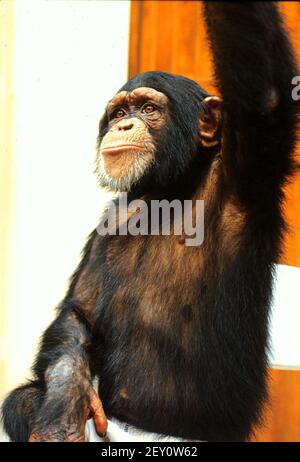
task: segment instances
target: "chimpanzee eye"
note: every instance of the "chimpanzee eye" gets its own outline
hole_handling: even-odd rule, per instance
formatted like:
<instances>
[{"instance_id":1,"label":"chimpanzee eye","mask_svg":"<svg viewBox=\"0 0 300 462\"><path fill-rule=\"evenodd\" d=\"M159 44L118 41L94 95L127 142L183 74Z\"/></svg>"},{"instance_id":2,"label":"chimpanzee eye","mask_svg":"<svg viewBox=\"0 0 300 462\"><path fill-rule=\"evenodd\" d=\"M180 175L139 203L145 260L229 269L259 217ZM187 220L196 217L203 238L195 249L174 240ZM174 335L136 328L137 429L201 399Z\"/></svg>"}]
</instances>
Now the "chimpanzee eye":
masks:
<instances>
[{"instance_id":1,"label":"chimpanzee eye","mask_svg":"<svg viewBox=\"0 0 300 462\"><path fill-rule=\"evenodd\" d=\"M125 116L125 111L122 109L118 109L113 115L114 118L121 118Z\"/></svg>"},{"instance_id":2,"label":"chimpanzee eye","mask_svg":"<svg viewBox=\"0 0 300 462\"><path fill-rule=\"evenodd\" d=\"M156 109L153 105L149 104L147 104L142 108L141 112L144 113L149 114L155 111Z\"/></svg>"}]
</instances>

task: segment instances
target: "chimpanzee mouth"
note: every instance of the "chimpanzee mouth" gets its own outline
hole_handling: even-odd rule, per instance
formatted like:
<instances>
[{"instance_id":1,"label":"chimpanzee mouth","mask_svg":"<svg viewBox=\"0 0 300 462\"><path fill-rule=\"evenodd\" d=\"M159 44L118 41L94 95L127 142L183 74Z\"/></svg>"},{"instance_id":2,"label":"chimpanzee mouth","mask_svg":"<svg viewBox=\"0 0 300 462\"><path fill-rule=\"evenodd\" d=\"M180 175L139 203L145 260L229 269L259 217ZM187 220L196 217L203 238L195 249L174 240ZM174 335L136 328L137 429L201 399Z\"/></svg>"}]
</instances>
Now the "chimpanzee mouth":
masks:
<instances>
[{"instance_id":1,"label":"chimpanzee mouth","mask_svg":"<svg viewBox=\"0 0 300 462\"><path fill-rule=\"evenodd\" d=\"M102 149L102 152L105 154L120 154L126 151L139 149L143 149L143 146L135 144L121 144L123 145L118 145L108 146Z\"/></svg>"}]
</instances>

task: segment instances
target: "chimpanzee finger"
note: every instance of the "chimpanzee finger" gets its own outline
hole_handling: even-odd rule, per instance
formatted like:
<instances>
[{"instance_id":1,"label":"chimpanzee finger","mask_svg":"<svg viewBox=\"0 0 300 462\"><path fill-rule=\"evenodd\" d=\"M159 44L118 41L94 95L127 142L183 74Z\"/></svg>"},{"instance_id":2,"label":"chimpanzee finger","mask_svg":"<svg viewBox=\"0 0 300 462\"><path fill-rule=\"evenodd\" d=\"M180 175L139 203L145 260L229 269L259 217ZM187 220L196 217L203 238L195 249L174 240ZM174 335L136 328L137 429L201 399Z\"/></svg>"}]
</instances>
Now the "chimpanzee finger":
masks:
<instances>
[{"instance_id":1,"label":"chimpanzee finger","mask_svg":"<svg viewBox=\"0 0 300 462\"><path fill-rule=\"evenodd\" d=\"M97 433L102 437L105 436L107 429L107 418L104 412L103 408L102 403L98 395L94 389L92 389L90 393L90 398L89 405L92 415Z\"/></svg>"}]
</instances>

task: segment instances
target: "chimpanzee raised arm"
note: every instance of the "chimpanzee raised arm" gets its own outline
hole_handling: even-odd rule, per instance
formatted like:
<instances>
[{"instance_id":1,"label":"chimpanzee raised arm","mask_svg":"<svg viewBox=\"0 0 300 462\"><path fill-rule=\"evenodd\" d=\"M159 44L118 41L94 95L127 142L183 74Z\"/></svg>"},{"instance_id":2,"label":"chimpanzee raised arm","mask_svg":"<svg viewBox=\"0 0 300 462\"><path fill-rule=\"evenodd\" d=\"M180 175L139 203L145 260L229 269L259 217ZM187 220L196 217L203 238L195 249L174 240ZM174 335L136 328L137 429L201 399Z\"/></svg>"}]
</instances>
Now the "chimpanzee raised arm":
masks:
<instances>
[{"instance_id":1,"label":"chimpanzee raised arm","mask_svg":"<svg viewBox=\"0 0 300 462\"><path fill-rule=\"evenodd\" d=\"M277 6L272 2L209 2L204 2L204 8L209 40L213 56L215 76L224 103L223 137L223 155L230 185L237 190L241 199L249 205L259 202L263 207L267 205L264 201L275 203L281 195L280 188L287 177L293 170L292 154L296 139L295 135L297 106L291 95L291 79L297 73L293 55Z\"/></svg>"}]
</instances>

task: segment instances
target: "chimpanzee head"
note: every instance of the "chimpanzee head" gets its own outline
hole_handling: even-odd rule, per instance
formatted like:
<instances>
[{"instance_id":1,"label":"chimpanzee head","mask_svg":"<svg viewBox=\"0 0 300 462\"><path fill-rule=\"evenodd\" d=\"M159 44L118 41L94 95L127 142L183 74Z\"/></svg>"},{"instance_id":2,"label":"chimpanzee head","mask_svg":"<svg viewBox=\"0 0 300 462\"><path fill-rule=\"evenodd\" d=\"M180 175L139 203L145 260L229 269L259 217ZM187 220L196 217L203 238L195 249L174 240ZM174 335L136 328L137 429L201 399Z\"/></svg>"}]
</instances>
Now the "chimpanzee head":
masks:
<instances>
[{"instance_id":1,"label":"chimpanzee head","mask_svg":"<svg viewBox=\"0 0 300 462\"><path fill-rule=\"evenodd\" d=\"M184 77L161 72L145 72L129 80L109 102L100 123L97 147L97 174L100 185L115 191L129 191L136 187L145 192L150 188L165 189L172 186L190 171L193 163L207 157L207 153L220 144L221 106L219 98L209 96L196 82Z\"/></svg>"}]
</instances>

